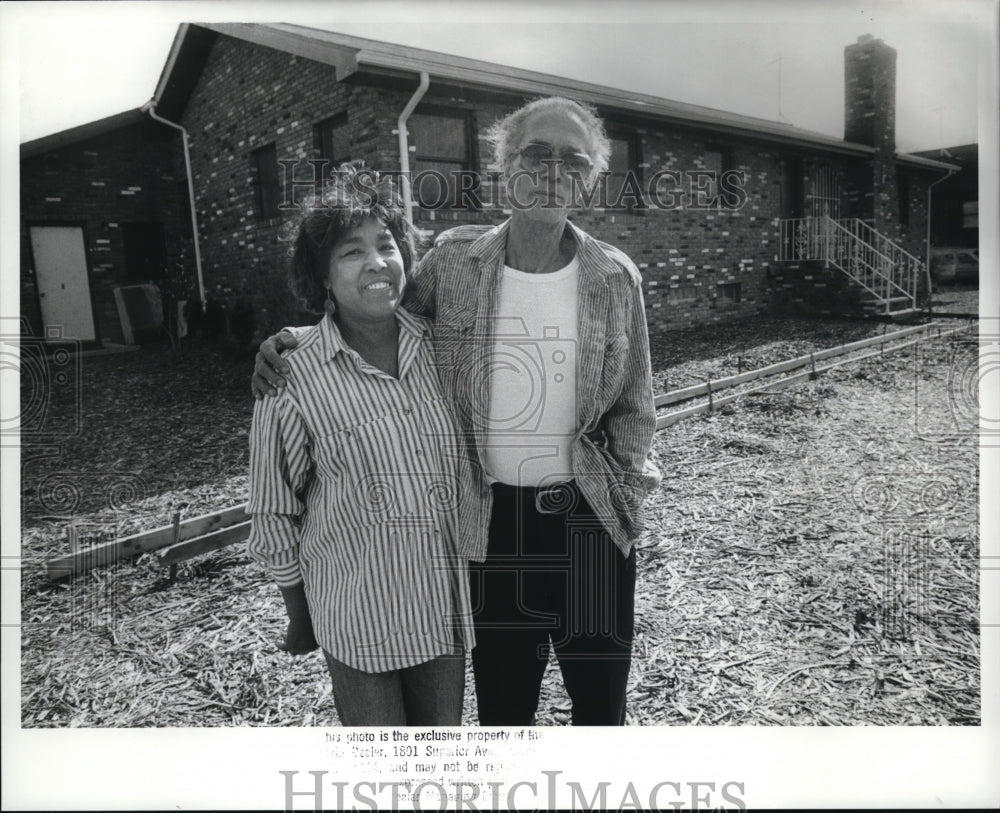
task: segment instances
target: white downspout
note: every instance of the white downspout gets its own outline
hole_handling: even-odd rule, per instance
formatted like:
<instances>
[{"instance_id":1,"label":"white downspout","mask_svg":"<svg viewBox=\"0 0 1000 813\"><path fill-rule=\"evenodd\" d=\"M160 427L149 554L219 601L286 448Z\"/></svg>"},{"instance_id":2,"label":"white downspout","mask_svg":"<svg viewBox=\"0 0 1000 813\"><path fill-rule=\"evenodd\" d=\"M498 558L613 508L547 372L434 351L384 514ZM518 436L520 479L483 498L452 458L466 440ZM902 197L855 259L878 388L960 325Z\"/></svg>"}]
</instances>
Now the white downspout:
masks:
<instances>
[{"instance_id":1,"label":"white downspout","mask_svg":"<svg viewBox=\"0 0 1000 813\"><path fill-rule=\"evenodd\" d=\"M932 204L932 189L935 185L944 181L956 174L953 170L949 169L947 175L929 184L927 191L927 213L926 236L926 262L925 269L926 281L928 292L928 312L932 314L932 282L930 270L931 260L931 226Z\"/></svg>"},{"instance_id":2,"label":"white downspout","mask_svg":"<svg viewBox=\"0 0 1000 813\"><path fill-rule=\"evenodd\" d=\"M410 116L428 89L429 83L429 74L422 70L419 75L420 79L418 86L397 119L397 130L400 159L401 183L404 210L406 218L410 226L413 227L412 202L412 195L410 177L409 149L406 124Z\"/></svg>"},{"instance_id":3,"label":"white downspout","mask_svg":"<svg viewBox=\"0 0 1000 813\"><path fill-rule=\"evenodd\" d=\"M140 108L144 111L148 112L152 119L180 131L182 135L182 139L189 197L189 205L195 255L198 289L201 307L204 313L206 305L206 299L200 251L200 244L196 212L193 179L188 141L188 134L183 126L158 116L155 112L156 100L152 99Z\"/></svg>"}]
</instances>

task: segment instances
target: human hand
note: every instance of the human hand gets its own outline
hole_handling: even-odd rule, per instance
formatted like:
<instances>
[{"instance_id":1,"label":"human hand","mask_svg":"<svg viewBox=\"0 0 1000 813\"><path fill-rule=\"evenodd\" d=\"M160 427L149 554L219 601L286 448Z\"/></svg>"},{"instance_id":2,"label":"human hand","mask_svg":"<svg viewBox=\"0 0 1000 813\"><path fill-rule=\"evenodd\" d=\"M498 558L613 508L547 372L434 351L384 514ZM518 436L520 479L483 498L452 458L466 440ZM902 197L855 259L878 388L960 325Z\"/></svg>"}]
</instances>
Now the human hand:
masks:
<instances>
[{"instance_id":1,"label":"human hand","mask_svg":"<svg viewBox=\"0 0 1000 813\"><path fill-rule=\"evenodd\" d=\"M306 654L320 648L315 639L311 623L308 619L290 619L288 625L284 640L276 642L278 649L294 656Z\"/></svg>"},{"instance_id":2,"label":"human hand","mask_svg":"<svg viewBox=\"0 0 1000 813\"><path fill-rule=\"evenodd\" d=\"M281 359L281 353L298 345L296 337L288 331L281 332L264 340L261 344L255 360L255 367L251 382L252 390L255 398L259 400L266 395L277 395L278 389L286 385L286 377L290 370L288 364Z\"/></svg>"}]
</instances>

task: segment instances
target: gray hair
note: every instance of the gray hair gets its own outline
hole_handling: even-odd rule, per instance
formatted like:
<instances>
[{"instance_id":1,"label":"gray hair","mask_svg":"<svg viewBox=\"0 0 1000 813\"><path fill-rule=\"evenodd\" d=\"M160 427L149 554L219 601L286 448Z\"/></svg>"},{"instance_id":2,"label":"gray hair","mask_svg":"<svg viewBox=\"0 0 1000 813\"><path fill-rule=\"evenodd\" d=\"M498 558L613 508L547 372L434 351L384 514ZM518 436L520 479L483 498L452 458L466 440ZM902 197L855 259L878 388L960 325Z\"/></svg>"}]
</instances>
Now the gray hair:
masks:
<instances>
[{"instance_id":1,"label":"gray hair","mask_svg":"<svg viewBox=\"0 0 1000 813\"><path fill-rule=\"evenodd\" d=\"M608 168L611 146L602 120L593 106L562 97L553 96L540 98L526 104L494 123L487 132L486 137L493 148L494 155L491 169L507 174L513 161L512 155L523 136L526 123L533 113L544 111L559 110L579 118L588 134L590 156L594 163L594 172L591 180L595 179Z\"/></svg>"}]
</instances>

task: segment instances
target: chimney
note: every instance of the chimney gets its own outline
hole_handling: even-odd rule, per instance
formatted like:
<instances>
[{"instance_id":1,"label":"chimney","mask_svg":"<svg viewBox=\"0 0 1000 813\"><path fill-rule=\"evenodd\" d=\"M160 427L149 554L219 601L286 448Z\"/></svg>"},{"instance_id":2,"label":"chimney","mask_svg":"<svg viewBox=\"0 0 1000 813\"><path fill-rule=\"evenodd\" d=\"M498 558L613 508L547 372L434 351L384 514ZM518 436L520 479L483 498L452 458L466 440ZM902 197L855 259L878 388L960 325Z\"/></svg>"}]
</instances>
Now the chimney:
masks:
<instances>
[{"instance_id":1,"label":"chimney","mask_svg":"<svg viewBox=\"0 0 1000 813\"><path fill-rule=\"evenodd\" d=\"M895 111L896 51L881 40L868 35L861 35L857 42L845 48L845 141L863 144L874 147L881 153L892 156L895 152Z\"/></svg>"}]
</instances>

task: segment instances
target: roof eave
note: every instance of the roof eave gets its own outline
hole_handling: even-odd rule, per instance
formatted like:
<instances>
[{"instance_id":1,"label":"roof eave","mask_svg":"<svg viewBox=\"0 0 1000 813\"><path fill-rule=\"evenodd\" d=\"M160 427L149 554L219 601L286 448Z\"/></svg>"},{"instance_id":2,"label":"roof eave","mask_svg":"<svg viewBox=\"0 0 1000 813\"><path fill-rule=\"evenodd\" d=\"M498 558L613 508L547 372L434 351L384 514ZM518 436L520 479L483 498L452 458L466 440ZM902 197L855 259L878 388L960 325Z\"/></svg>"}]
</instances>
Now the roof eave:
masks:
<instances>
[{"instance_id":1,"label":"roof eave","mask_svg":"<svg viewBox=\"0 0 1000 813\"><path fill-rule=\"evenodd\" d=\"M20 144L20 160L28 159L126 127L148 120L142 107L124 111L120 113L51 134Z\"/></svg>"},{"instance_id":2,"label":"roof eave","mask_svg":"<svg viewBox=\"0 0 1000 813\"><path fill-rule=\"evenodd\" d=\"M952 172L957 172L963 168L958 165L914 155L910 154L896 154L896 162L899 163L924 169Z\"/></svg>"},{"instance_id":3,"label":"roof eave","mask_svg":"<svg viewBox=\"0 0 1000 813\"><path fill-rule=\"evenodd\" d=\"M451 85L529 96L534 95L545 96L558 95L591 103L604 110L635 114L677 125L752 138L756 140L861 157L874 154L875 148L865 145L841 141L820 135L812 136L780 125L772 130L765 121L743 124L720 121L709 116L673 108L662 103L623 97L597 87L571 81L546 81L462 66L460 71L443 63L437 65L362 49L356 55L357 79L369 73L378 75L415 76L424 70L430 75L432 83L436 79Z\"/></svg>"}]
</instances>

